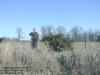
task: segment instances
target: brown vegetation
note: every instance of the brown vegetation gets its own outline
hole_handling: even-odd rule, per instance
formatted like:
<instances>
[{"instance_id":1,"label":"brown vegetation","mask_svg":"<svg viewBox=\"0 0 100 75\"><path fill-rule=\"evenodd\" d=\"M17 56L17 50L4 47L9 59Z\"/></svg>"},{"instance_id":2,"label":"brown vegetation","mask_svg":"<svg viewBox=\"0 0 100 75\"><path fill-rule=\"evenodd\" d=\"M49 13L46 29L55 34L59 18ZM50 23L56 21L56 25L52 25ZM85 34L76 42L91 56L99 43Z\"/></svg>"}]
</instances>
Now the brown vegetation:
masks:
<instances>
[{"instance_id":1,"label":"brown vegetation","mask_svg":"<svg viewBox=\"0 0 100 75\"><path fill-rule=\"evenodd\" d=\"M20 75L74 75L100 75L100 69L99 71L100 63L100 43L90 42L87 43L87 49L84 48L84 42L79 42L73 43L73 51L65 50L59 53L54 51L50 48L47 47L43 42L39 42L38 44L38 48L36 49L32 49L31 47L31 43L29 42L9 41L5 41L0 44L0 68L4 66L27 66L31 67L31 71L27 72L25 72L22 74Z\"/></svg>"}]
</instances>

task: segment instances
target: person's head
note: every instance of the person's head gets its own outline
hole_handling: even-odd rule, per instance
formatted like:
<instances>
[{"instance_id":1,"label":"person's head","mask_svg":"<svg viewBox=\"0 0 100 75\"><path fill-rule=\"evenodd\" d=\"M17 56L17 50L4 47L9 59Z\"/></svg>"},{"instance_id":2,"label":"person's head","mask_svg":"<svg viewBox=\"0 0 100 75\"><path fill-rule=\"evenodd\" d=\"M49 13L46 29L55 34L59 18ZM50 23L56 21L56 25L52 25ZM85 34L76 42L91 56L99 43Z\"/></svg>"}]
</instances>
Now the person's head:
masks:
<instances>
[{"instance_id":1,"label":"person's head","mask_svg":"<svg viewBox=\"0 0 100 75\"><path fill-rule=\"evenodd\" d=\"M36 30L37 29L33 28L33 32L36 32Z\"/></svg>"}]
</instances>

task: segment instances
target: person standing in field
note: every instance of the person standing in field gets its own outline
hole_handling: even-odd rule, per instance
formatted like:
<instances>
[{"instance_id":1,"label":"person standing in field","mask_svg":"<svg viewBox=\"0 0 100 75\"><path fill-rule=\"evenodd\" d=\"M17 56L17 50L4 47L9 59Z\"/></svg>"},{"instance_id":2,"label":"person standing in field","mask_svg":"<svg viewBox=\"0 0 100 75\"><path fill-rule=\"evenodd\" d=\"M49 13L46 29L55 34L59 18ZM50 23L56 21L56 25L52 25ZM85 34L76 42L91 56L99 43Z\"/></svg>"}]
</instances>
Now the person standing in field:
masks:
<instances>
[{"instance_id":1,"label":"person standing in field","mask_svg":"<svg viewBox=\"0 0 100 75\"><path fill-rule=\"evenodd\" d=\"M35 28L33 28L33 33L32 31L29 35L31 36L32 46L34 48L38 47L37 46L37 41L39 40L39 36L38 33L37 33Z\"/></svg>"}]
</instances>

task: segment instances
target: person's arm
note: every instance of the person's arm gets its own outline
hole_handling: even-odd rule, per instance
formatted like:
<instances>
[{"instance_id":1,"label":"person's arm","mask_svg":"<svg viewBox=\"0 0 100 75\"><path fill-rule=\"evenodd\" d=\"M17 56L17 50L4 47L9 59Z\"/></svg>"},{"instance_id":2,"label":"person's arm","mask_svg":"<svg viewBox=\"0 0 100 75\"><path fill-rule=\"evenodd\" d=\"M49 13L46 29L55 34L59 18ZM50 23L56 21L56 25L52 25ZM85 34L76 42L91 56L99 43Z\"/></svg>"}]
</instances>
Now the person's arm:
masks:
<instances>
[{"instance_id":1,"label":"person's arm","mask_svg":"<svg viewBox=\"0 0 100 75\"><path fill-rule=\"evenodd\" d=\"M32 31L29 35L31 36L32 35Z\"/></svg>"},{"instance_id":2,"label":"person's arm","mask_svg":"<svg viewBox=\"0 0 100 75\"><path fill-rule=\"evenodd\" d=\"M39 34L37 32L37 40L39 40Z\"/></svg>"}]
</instances>

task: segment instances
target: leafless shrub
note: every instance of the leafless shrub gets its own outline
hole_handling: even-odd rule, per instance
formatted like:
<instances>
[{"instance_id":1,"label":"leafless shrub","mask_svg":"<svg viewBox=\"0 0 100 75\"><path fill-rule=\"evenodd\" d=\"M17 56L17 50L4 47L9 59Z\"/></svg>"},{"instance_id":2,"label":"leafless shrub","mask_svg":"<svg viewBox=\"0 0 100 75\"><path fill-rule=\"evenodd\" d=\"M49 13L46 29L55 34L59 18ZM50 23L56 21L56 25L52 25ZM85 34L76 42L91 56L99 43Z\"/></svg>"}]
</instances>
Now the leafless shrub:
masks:
<instances>
[{"instance_id":1,"label":"leafless shrub","mask_svg":"<svg viewBox=\"0 0 100 75\"><path fill-rule=\"evenodd\" d=\"M17 38L19 41L23 38L22 29L21 27L20 27L16 29L17 37Z\"/></svg>"}]
</instances>

